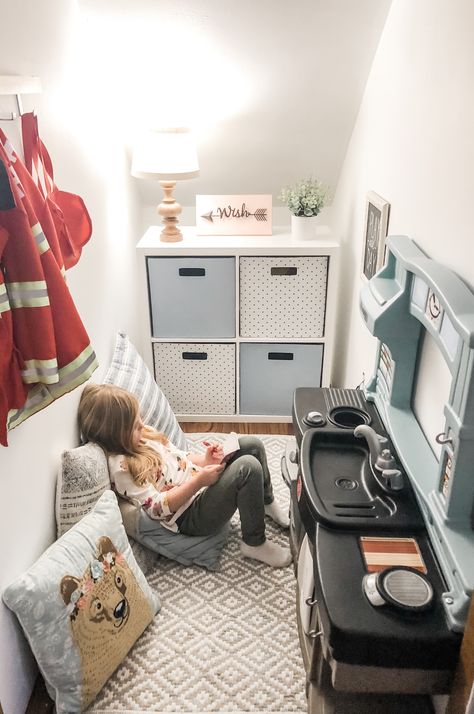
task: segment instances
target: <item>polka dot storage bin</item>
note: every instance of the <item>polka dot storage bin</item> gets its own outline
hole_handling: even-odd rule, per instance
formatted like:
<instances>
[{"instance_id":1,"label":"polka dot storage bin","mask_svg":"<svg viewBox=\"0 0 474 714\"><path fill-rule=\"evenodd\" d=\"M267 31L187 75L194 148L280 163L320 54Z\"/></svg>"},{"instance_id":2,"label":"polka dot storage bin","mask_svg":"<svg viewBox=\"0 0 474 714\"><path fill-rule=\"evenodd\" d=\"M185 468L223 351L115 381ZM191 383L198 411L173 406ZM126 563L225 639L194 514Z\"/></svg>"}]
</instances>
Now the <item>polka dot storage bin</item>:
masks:
<instances>
[{"instance_id":1,"label":"polka dot storage bin","mask_svg":"<svg viewBox=\"0 0 474 714\"><path fill-rule=\"evenodd\" d=\"M212 343L153 343L155 379L167 397L174 412L178 414L234 414L236 410L235 390L236 372L235 364L236 360L235 344Z\"/></svg>"},{"instance_id":2,"label":"polka dot storage bin","mask_svg":"<svg viewBox=\"0 0 474 714\"><path fill-rule=\"evenodd\" d=\"M241 257L239 266L240 278L240 336L248 338L315 338L324 336L328 266L328 257L293 257Z\"/></svg>"}]
</instances>

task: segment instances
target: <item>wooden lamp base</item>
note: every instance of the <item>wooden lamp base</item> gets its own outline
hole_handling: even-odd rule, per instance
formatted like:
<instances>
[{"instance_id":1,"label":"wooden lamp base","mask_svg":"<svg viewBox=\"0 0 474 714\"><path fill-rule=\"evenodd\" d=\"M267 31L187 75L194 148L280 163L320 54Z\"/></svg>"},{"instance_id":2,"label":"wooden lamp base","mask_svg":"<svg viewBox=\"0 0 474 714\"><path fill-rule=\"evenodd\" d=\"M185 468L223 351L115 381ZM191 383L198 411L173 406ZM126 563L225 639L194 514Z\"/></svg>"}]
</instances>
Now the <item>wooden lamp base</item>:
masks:
<instances>
[{"instance_id":1,"label":"wooden lamp base","mask_svg":"<svg viewBox=\"0 0 474 714\"><path fill-rule=\"evenodd\" d=\"M173 195L173 190L176 184L175 180L159 181L160 185L164 193L164 197L162 201L158 206L157 211L162 218L162 222L164 226L159 238L163 242L178 242L184 239L177 225L179 221L178 216L182 211L182 207L175 199Z\"/></svg>"}]
</instances>

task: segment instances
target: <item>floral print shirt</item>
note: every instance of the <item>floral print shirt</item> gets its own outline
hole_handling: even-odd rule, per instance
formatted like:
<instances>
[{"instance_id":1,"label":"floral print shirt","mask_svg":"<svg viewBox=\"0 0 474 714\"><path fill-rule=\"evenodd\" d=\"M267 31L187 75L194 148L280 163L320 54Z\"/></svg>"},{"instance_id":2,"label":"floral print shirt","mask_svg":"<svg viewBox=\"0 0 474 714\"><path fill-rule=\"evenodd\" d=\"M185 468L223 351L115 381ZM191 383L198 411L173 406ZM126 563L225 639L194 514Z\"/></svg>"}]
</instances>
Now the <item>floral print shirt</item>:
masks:
<instances>
[{"instance_id":1,"label":"floral print shirt","mask_svg":"<svg viewBox=\"0 0 474 714\"><path fill-rule=\"evenodd\" d=\"M108 460L111 481L118 494L131 501L140 504L151 518L162 521L162 525L173 531L179 531L175 521L189 506L196 497L197 493L182 505L176 512L172 513L168 504L167 493L170 489L187 481L199 470L189 459L185 452L177 448L169 442L165 445L157 441L147 440L147 444L157 451L161 457L162 467L155 475L154 483L147 481L141 486L135 483L128 469L125 457L121 455L110 456Z\"/></svg>"}]
</instances>

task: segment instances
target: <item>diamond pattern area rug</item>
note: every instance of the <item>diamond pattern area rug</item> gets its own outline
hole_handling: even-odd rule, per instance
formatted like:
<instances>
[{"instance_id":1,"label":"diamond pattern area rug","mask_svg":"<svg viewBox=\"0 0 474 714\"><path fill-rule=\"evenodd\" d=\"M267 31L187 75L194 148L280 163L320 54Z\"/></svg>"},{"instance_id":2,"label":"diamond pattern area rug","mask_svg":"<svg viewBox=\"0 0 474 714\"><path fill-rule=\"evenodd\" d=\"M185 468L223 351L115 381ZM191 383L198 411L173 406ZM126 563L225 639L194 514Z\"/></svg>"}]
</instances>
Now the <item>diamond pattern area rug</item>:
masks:
<instances>
[{"instance_id":1,"label":"diamond pattern area rug","mask_svg":"<svg viewBox=\"0 0 474 714\"><path fill-rule=\"evenodd\" d=\"M237 513L232 520L228 541L222 552L219 571L210 572L198 566L186 567L161 557L146 578L159 594L163 608L106 685L88 711L95 714L140 714L181 712L233 714L248 712L255 714L306 712L305 675L298 639L295 606L295 580L293 568L276 569L242 557L239 550L240 534L239 519ZM264 440L276 498L284 505L289 505L289 492L281 476L280 459L288 442L294 436L260 436ZM288 533L267 518L267 538L283 545L288 545ZM210 439L210 434L187 434L193 450L199 450L202 439ZM212 440L221 441L225 435L212 434Z\"/></svg>"}]
</instances>

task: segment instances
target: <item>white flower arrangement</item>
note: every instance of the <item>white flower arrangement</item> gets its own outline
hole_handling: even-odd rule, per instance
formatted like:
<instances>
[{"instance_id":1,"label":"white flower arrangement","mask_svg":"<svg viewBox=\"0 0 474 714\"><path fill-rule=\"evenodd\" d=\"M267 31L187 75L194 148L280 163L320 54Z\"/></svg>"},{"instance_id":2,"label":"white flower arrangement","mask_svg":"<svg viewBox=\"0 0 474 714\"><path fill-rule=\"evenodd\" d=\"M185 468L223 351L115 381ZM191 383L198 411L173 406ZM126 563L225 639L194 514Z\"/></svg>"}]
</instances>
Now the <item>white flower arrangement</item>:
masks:
<instances>
[{"instance_id":1,"label":"white flower arrangement","mask_svg":"<svg viewBox=\"0 0 474 714\"><path fill-rule=\"evenodd\" d=\"M293 216L304 216L308 217L318 215L321 210L327 202L329 195L329 188L316 179L309 178L300 180L289 186L282 188L279 198L284 201Z\"/></svg>"}]
</instances>

